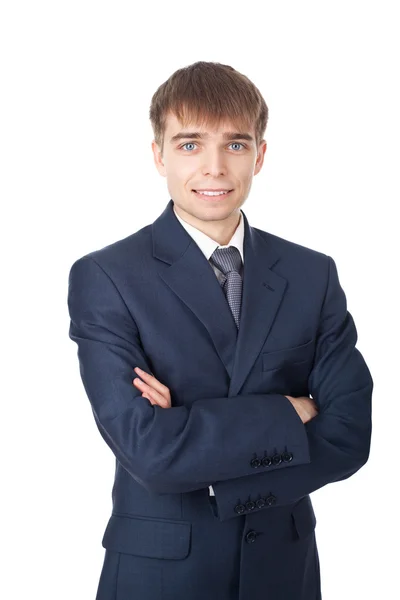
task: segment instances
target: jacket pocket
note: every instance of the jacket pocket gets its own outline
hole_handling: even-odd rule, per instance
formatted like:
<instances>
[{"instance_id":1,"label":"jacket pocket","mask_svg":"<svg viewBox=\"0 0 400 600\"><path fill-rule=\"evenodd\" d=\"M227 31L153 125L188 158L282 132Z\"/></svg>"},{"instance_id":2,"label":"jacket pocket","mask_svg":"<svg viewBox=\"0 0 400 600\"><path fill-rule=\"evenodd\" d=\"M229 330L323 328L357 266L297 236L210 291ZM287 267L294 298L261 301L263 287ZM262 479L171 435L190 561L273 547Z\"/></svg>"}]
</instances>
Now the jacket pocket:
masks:
<instances>
[{"instance_id":1,"label":"jacket pocket","mask_svg":"<svg viewBox=\"0 0 400 600\"><path fill-rule=\"evenodd\" d=\"M111 551L147 557L166 559L183 559L189 554L191 535L191 526L190 522L112 514L108 522L102 541L102 546Z\"/></svg>"},{"instance_id":2,"label":"jacket pocket","mask_svg":"<svg viewBox=\"0 0 400 600\"><path fill-rule=\"evenodd\" d=\"M269 352L262 353L262 370L267 371L276 369L287 366L289 367L298 364L306 363L311 361L313 357L315 345L315 338L314 338L305 343L297 346Z\"/></svg>"}]
</instances>

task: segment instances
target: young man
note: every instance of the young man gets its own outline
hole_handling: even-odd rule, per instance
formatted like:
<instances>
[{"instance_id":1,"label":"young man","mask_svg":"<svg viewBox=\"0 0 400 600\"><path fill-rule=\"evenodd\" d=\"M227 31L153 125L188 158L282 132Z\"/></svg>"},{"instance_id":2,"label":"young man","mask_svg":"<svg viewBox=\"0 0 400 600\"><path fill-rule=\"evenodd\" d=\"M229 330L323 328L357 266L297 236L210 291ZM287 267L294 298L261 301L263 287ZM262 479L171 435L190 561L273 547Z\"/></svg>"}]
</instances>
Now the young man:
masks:
<instances>
[{"instance_id":1,"label":"young man","mask_svg":"<svg viewBox=\"0 0 400 600\"><path fill-rule=\"evenodd\" d=\"M255 85L231 67L217 63L198 62L174 73L153 95L150 112L154 135L152 147L157 170L166 177L170 200L157 220L126 238L79 258L70 269L68 302L71 321L69 336L77 343L81 375L99 431L116 457L113 509L103 537L105 555L96 600L249 600L316 600L321 598L319 563L315 537L316 520L309 494L329 483L347 479L367 462L370 450L372 377L356 345L357 334L333 258L251 226L241 208L250 192L252 179L262 167L267 143L263 138L268 116L267 105Z\"/></svg>"}]
</instances>

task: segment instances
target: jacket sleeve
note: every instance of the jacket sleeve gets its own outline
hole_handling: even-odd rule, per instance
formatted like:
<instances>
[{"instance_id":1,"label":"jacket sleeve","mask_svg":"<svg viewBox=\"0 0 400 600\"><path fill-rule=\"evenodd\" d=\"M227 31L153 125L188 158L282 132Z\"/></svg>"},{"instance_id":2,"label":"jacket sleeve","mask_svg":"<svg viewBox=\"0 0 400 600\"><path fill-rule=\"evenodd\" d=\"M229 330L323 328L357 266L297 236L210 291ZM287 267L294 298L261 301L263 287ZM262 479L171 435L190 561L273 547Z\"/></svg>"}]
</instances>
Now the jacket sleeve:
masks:
<instances>
[{"instance_id":1,"label":"jacket sleeve","mask_svg":"<svg viewBox=\"0 0 400 600\"><path fill-rule=\"evenodd\" d=\"M293 461L272 468L280 469L310 462L308 442L303 423L289 400L281 394L259 394L196 400L190 408L183 405L166 409L152 404L132 383L136 375L133 369L137 366L150 373L149 363L143 350L135 322L116 286L102 267L89 254L77 260L70 269L68 284L68 306L70 318L69 336L77 344L80 374L99 431L117 459L136 481L153 493L181 493L207 487L214 481L231 480L256 473L251 464L254 453L263 451L265 444L293 452ZM157 377L155 367L152 372Z\"/></svg>"},{"instance_id":2,"label":"jacket sleeve","mask_svg":"<svg viewBox=\"0 0 400 600\"><path fill-rule=\"evenodd\" d=\"M330 256L328 283L320 318L313 368L308 379L309 391L319 410L316 416L305 424L310 450L310 462L291 469L271 471L269 467L259 468L257 477L245 477L213 483L220 521L259 510L268 510L268 506L278 506L292 503L329 483L346 479L360 469L368 461L372 428L371 421L371 406L373 382L370 372L360 352L356 347L357 333L354 321L347 309L346 297L339 282L336 264Z\"/></svg>"}]
</instances>

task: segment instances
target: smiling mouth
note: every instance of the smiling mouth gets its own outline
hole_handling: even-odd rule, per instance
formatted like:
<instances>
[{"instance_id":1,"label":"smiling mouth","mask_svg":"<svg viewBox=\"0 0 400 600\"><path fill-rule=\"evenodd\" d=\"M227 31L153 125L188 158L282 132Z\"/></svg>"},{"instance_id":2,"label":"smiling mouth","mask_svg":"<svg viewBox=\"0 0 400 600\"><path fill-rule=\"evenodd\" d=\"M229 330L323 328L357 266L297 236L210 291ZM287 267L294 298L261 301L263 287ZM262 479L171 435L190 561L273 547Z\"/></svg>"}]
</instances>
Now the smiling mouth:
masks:
<instances>
[{"instance_id":1,"label":"smiling mouth","mask_svg":"<svg viewBox=\"0 0 400 600\"><path fill-rule=\"evenodd\" d=\"M210 199L210 198L215 199L225 198L227 196L234 190L232 189L225 192L219 192L215 193L207 192L200 192L196 190L192 189L192 192L196 194L198 197Z\"/></svg>"}]
</instances>

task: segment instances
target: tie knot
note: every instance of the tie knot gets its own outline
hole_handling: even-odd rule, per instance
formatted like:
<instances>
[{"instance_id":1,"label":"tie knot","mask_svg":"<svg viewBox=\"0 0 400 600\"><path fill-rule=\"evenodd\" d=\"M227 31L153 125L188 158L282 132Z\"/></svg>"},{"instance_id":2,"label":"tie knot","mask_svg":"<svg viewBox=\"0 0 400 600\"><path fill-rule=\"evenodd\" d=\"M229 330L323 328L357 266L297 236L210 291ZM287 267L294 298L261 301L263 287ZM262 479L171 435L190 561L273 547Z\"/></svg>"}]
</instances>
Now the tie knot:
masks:
<instances>
[{"instance_id":1,"label":"tie knot","mask_svg":"<svg viewBox=\"0 0 400 600\"><path fill-rule=\"evenodd\" d=\"M242 262L241 256L239 250L234 246L230 246L226 248L217 248L213 253L210 258L210 262L220 269L224 275L232 271L240 273Z\"/></svg>"}]
</instances>

